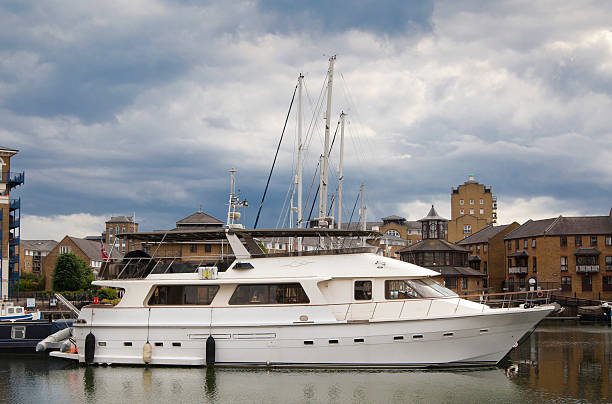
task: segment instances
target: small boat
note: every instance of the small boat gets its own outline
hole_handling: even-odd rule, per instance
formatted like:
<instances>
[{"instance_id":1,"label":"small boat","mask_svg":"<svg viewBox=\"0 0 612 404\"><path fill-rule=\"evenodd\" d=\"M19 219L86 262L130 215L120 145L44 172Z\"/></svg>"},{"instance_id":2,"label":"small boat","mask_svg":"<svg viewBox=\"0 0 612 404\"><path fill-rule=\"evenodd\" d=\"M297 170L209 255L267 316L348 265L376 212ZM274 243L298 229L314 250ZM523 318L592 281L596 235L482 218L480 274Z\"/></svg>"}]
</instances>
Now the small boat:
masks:
<instances>
[{"instance_id":1,"label":"small boat","mask_svg":"<svg viewBox=\"0 0 612 404\"><path fill-rule=\"evenodd\" d=\"M610 307L608 303L604 303L596 306L586 306L578 307L578 316L581 321L587 321L610 322Z\"/></svg>"},{"instance_id":2,"label":"small boat","mask_svg":"<svg viewBox=\"0 0 612 404\"><path fill-rule=\"evenodd\" d=\"M18 321L41 320L41 314L39 311L33 312L29 312L21 306L16 306L11 302L5 301L0 304L0 322L4 322L6 321L11 322Z\"/></svg>"}]
</instances>

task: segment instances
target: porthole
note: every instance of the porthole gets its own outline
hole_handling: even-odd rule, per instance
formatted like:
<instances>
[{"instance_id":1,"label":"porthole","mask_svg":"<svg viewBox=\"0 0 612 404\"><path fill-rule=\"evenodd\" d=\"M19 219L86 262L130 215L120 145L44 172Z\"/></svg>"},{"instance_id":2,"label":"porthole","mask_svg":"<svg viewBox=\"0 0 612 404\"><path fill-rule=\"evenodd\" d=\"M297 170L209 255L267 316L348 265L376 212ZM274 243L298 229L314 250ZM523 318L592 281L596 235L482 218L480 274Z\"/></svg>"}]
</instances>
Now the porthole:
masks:
<instances>
[{"instance_id":1,"label":"porthole","mask_svg":"<svg viewBox=\"0 0 612 404\"><path fill-rule=\"evenodd\" d=\"M405 338L402 336L394 336L393 339L397 341L399 340L403 340Z\"/></svg>"},{"instance_id":2,"label":"porthole","mask_svg":"<svg viewBox=\"0 0 612 404\"><path fill-rule=\"evenodd\" d=\"M172 342L172 346L175 347L181 347L181 342Z\"/></svg>"},{"instance_id":3,"label":"porthole","mask_svg":"<svg viewBox=\"0 0 612 404\"><path fill-rule=\"evenodd\" d=\"M364 338L354 338L354 343L362 343L364 342Z\"/></svg>"},{"instance_id":4,"label":"porthole","mask_svg":"<svg viewBox=\"0 0 612 404\"><path fill-rule=\"evenodd\" d=\"M336 339L331 339L327 342L329 342L329 344L337 344L340 342Z\"/></svg>"},{"instance_id":5,"label":"porthole","mask_svg":"<svg viewBox=\"0 0 612 404\"><path fill-rule=\"evenodd\" d=\"M163 342L156 342L153 344L157 347L163 347Z\"/></svg>"}]
</instances>

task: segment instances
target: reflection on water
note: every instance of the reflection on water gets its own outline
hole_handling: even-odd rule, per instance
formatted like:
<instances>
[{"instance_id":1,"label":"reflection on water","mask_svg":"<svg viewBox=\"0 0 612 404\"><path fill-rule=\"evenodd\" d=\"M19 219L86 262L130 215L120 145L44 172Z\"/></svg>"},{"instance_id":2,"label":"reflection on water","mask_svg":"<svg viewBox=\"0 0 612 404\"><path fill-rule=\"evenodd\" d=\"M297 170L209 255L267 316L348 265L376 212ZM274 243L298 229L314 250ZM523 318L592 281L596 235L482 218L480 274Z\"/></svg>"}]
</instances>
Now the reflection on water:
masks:
<instances>
[{"instance_id":1,"label":"reflection on water","mask_svg":"<svg viewBox=\"0 0 612 404\"><path fill-rule=\"evenodd\" d=\"M522 345L510 355L513 365L517 367L517 372L512 379L516 384L524 389L537 391L552 397L563 397L608 402L612 400L612 329L599 325L562 326L543 325Z\"/></svg>"},{"instance_id":2,"label":"reflection on water","mask_svg":"<svg viewBox=\"0 0 612 404\"><path fill-rule=\"evenodd\" d=\"M22 403L41 402L59 403L70 402L202 402L311 403L326 402L335 403L478 402L573 402L580 400L595 402L612 401L612 395L610 390L612 329L600 326L546 326L541 327L521 346L510 355L503 367L479 370L429 371L363 371L253 370L197 368L84 367L51 358L12 356L0 356L0 402Z\"/></svg>"}]
</instances>

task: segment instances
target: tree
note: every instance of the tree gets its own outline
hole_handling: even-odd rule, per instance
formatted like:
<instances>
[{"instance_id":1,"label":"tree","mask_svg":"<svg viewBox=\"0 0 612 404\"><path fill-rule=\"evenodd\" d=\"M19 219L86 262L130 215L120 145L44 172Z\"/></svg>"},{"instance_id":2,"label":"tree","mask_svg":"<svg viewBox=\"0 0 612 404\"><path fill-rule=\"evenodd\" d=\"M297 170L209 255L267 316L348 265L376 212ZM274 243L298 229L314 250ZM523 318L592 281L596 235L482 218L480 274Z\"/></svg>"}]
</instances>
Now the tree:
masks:
<instances>
[{"instance_id":1,"label":"tree","mask_svg":"<svg viewBox=\"0 0 612 404\"><path fill-rule=\"evenodd\" d=\"M90 267L88 266L86 262L72 253L64 253L59 254L54 268L52 280L54 290L59 291L74 291L89 288L93 277Z\"/></svg>"}]
</instances>

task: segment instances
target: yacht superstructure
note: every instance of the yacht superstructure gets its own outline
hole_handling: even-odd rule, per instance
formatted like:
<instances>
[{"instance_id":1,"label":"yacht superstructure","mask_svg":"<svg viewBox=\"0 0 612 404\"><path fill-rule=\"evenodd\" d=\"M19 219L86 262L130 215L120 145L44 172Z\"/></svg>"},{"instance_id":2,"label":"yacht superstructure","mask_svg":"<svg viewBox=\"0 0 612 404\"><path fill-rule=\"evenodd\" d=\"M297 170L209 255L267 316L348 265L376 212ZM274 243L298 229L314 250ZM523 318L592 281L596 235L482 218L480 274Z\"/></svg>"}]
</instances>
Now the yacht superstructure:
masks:
<instances>
[{"instance_id":1,"label":"yacht superstructure","mask_svg":"<svg viewBox=\"0 0 612 404\"><path fill-rule=\"evenodd\" d=\"M524 335L532 330L554 307L550 305L530 307L496 308L463 299L433 280L439 273L414 265L377 255L367 249L272 255L255 254L247 251L242 242L251 237L276 231L270 230L219 229L178 234L134 233L134 237L189 239L225 235L236 255L226 268L196 268L190 273L170 273L169 266L147 265L149 272L139 279L98 280L95 285L124 289L123 297L117 305L92 305L84 307L72 329L77 352L55 352L51 355L91 363L240 366L401 368L406 367L493 365L500 361ZM328 229L296 229L297 235L358 236L362 233Z\"/></svg>"}]
</instances>

